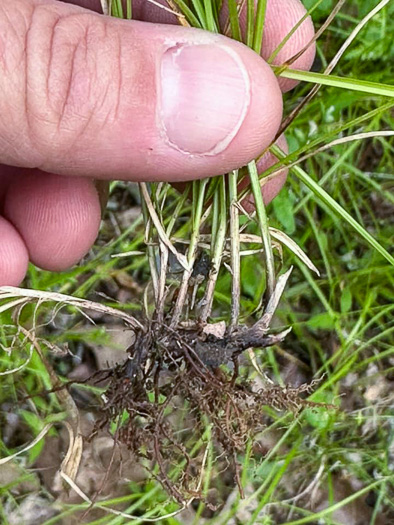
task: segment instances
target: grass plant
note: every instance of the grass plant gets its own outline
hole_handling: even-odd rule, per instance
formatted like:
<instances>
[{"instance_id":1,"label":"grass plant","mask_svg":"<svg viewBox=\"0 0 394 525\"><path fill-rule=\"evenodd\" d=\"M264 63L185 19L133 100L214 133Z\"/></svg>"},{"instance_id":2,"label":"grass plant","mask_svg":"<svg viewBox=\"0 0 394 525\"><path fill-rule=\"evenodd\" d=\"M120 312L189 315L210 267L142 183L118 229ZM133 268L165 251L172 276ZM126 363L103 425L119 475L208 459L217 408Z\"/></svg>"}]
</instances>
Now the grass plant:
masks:
<instances>
[{"instance_id":1,"label":"grass plant","mask_svg":"<svg viewBox=\"0 0 394 525\"><path fill-rule=\"evenodd\" d=\"M42 524L73 523L82 516L90 525L135 523L286 524L323 523L329 525L357 522L376 525L394 521L394 422L392 388L394 377L394 346L393 171L393 63L394 3L372 0L304 0L318 30L316 71L304 72L271 66L277 75L302 81L296 89L286 94L283 126L289 143L288 155L275 146L270 147L279 163L259 174L254 160L246 167L256 205L255 215L244 215L237 205L241 197L236 187L243 170L218 177L189 183L182 196L165 183L139 184L138 188L122 182L111 183L108 207L100 237L88 257L77 267L59 275L30 268L25 285L31 292L0 288L1 457L13 459L0 466L0 473L12 462L14 475L0 487L0 520L7 524L11 511L17 512L29 491L38 493L56 509L57 514ZM200 454L202 469L196 487L205 497L188 503L187 512L152 478L139 483L130 480L126 495L95 501L79 489L72 475L72 459L64 479L80 497L80 503L57 502L40 481L33 465L51 437L58 435L70 412L75 425L68 435L76 440L80 421L73 397L67 394L60 400L56 385L66 377L79 350L87 345L111 344L111 325L90 323L90 312L115 317L132 325L146 315L165 319L168 279L179 284L169 323L173 329L184 317L194 318L191 303L200 304L198 314L203 321L226 321L231 327L258 321L277 285L278 277L293 266L273 322L278 329L293 327L282 343L251 353L245 371L258 384L292 385L320 379L308 400L336 405L341 409L306 408L296 415L262 405L266 426L259 437L260 449L256 454L250 442L237 458L240 493L235 482L220 475L210 424L189 453L193 458ZM179 23L218 32L219 0L170 0L167 7L181 15ZM266 1L246 1L249 17L244 42L258 52L262 41ZM260 183L286 165L290 171L287 184L266 210L261 196ZM202 246L210 256L211 269L204 286L197 283L191 300L189 281ZM114 0L106 5L109 15L132 19L132 1ZM229 36L242 41L236 0L229 0ZM118 219L130 205L141 206L143 213L126 225ZM22 441L7 436L11 413L23 430ZM176 480L182 466L174 464L168 477ZM104 393L86 385L85 390L95 395ZM104 512L91 519L91 507ZM210 502L220 505L220 512L214 511Z\"/></svg>"}]
</instances>

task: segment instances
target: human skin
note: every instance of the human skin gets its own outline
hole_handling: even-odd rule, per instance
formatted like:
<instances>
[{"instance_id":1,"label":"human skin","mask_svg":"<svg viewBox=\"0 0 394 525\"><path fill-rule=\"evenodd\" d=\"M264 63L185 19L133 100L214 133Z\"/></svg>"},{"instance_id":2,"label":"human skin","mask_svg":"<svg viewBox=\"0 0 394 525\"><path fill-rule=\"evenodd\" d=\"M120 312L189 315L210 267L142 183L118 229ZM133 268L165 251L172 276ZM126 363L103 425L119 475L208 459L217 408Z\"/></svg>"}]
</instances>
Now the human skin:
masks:
<instances>
[{"instance_id":1,"label":"human skin","mask_svg":"<svg viewBox=\"0 0 394 525\"><path fill-rule=\"evenodd\" d=\"M282 98L278 83L266 62L245 46L220 35L172 25L171 15L147 2L133 3L134 13L146 20L170 22L166 25L108 18L85 8L100 8L99 0L64 2L53 0L0 0L0 285L17 285L23 280L29 260L43 269L60 271L72 266L86 254L96 237L100 222L100 206L93 179L118 179L138 181L164 180L175 182L220 174L244 165L259 154L272 142L279 127L282 113ZM298 0L283 0L283 16L271 20L267 47L276 47L275 35L282 34L282 25L292 4L299 6ZM283 174L263 190L266 202L278 192L284 180ZM298 40L286 50L291 57L300 49ZM280 9L279 0L269 0L276 9ZM310 56L304 66L309 68Z\"/></svg>"}]
</instances>

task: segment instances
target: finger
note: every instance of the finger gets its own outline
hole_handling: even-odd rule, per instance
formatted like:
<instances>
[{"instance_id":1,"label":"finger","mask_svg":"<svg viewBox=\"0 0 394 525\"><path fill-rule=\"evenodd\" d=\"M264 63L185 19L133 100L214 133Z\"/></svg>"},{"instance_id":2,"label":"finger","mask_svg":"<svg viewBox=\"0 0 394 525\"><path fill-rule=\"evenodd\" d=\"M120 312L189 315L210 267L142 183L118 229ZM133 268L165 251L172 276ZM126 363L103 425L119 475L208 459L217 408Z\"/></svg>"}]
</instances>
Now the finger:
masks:
<instances>
[{"instance_id":1,"label":"finger","mask_svg":"<svg viewBox=\"0 0 394 525\"><path fill-rule=\"evenodd\" d=\"M2 211L3 201L5 195L8 187L15 174L15 168L3 165L0 165L0 215Z\"/></svg>"},{"instance_id":2,"label":"finger","mask_svg":"<svg viewBox=\"0 0 394 525\"><path fill-rule=\"evenodd\" d=\"M16 174L7 191L4 204L4 215L19 233L25 244L31 261L41 268L54 271L60 271L68 268L79 261L88 251L96 238L100 223L100 207L98 194L91 180L80 178L69 178L35 171L28 173L22 171Z\"/></svg>"},{"instance_id":3,"label":"finger","mask_svg":"<svg viewBox=\"0 0 394 525\"><path fill-rule=\"evenodd\" d=\"M307 12L300 0L267 0L266 7L261 55L267 61L282 42L293 30L297 26L297 28L271 62L276 65L282 65L305 48L305 52L290 65L293 69L310 70L314 60L316 49L315 42L309 45L314 35L314 29L312 20L310 16L306 17L304 21L300 22L305 16ZM178 24L178 18L158 5L168 6L166 0L158 0L153 3L148 0L134 0L133 7L133 19L159 23ZM282 92L286 92L295 87L299 81L282 78L277 78ZM246 27L246 1L242 5L239 1L241 8L239 15L241 30L245 41ZM224 0L221 13L222 31L228 23L228 0ZM89 8L93 4L97 9L97 4L92 0L82 0ZM78 0L72 2L78 4ZM255 0L256 8L258 0Z\"/></svg>"},{"instance_id":4,"label":"finger","mask_svg":"<svg viewBox=\"0 0 394 525\"><path fill-rule=\"evenodd\" d=\"M267 60L281 43L306 14L306 10L300 0L267 0L261 56ZM312 19L308 16L300 25L272 61L274 65L281 65L300 52L310 42L314 35ZM133 0L133 19L159 23L176 24L178 19L167 10L160 7L158 3L168 8L167 0L159 0L153 3L148 0ZM306 50L290 67L302 70L309 70L312 65L315 55L315 44L313 43ZM72 0L72 2L102 12L100 3L94 0ZM297 81L279 77L278 81L283 93L298 85ZM241 4L240 19L241 28L244 38L246 31L246 2ZM224 0L221 15L222 31L228 23L228 0ZM257 7L257 0L254 1Z\"/></svg>"},{"instance_id":5,"label":"finger","mask_svg":"<svg viewBox=\"0 0 394 525\"><path fill-rule=\"evenodd\" d=\"M18 286L24 278L28 265L28 252L21 236L8 220L1 216L0 217L0 286L8 285L9 286Z\"/></svg>"},{"instance_id":6,"label":"finger","mask_svg":"<svg viewBox=\"0 0 394 525\"><path fill-rule=\"evenodd\" d=\"M0 0L0 33L8 36L0 64L0 161L12 165L35 167L53 173L133 180L187 180L223 173L247 163L271 142L279 126L282 110L282 98L276 79L268 65L243 45L219 35L180 27L125 21L98 15L68 4L47 0L14 0L11 6L6 0Z\"/></svg>"},{"instance_id":7,"label":"finger","mask_svg":"<svg viewBox=\"0 0 394 525\"><path fill-rule=\"evenodd\" d=\"M262 180L262 193L264 202L266 205L274 199L282 188L286 180L288 172L288 168L283 168L282 170ZM268 151L261 158L257 163L257 169L259 174L262 174L266 170L278 162L278 160L272 152ZM288 152L288 146L287 141L284 135L281 135L275 143L278 146L286 153Z\"/></svg>"},{"instance_id":8,"label":"finger","mask_svg":"<svg viewBox=\"0 0 394 525\"><path fill-rule=\"evenodd\" d=\"M3 201L5 194L14 174L8 167L0 166L0 286L7 285L18 286L24 278L28 265L28 254L27 249L20 235L13 225L2 216L3 212Z\"/></svg>"},{"instance_id":9,"label":"finger","mask_svg":"<svg viewBox=\"0 0 394 525\"><path fill-rule=\"evenodd\" d=\"M305 15L307 11L299 0L268 0L266 14L262 46L262 57L267 60L286 37ZM276 65L282 65L302 50L310 42L314 35L314 29L312 20L309 15L300 25L284 45L273 60L272 63ZM313 42L300 57L291 64L291 68L302 70L309 70L313 63L315 56L315 45ZM279 84L283 92L288 91L296 86L299 82L293 80L282 78L278 78Z\"/></svg>"},{"instance_id":10,"label":"finger","mask_svg":"<svg viewBox=\"0 0 394 525\"><path fill-rule=\"evenodd\" d=\"M174 25L179 23L176 15L172 13L167 0L154 0L154 3L149 0L132 0L132 19L134 20L143 21L160 24L172 24ZM100 0L60 0L67 3L79 6L96 12L102 14L103 12L102 6ZM122 0L123 13L127 13L127 0Z\"/></svg>"}]
</instances>

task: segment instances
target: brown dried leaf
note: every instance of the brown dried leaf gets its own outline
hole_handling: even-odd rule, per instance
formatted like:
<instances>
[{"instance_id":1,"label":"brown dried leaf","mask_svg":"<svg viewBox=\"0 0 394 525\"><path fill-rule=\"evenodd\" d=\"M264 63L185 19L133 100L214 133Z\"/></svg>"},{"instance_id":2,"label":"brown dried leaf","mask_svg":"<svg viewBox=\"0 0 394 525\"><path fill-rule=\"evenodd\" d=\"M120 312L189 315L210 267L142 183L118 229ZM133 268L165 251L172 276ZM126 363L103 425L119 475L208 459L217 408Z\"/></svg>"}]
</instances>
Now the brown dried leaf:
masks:
<instances>
[{"instance_id":1,"label":"brown dried leaf","mask_svg":"<svg viewBox=\"0 0 394 525\"><path fill-rule=\"evenodd\" d=\"M69 444L68 448L67 453L60 467L60 473L63 478L63 473L72 480L75 481L78 471L82 456L83 448L83 441L82 436L80 432L79 421L75 430L69 422L65 422L69 435Z\"/></svg>"}]
</instances>

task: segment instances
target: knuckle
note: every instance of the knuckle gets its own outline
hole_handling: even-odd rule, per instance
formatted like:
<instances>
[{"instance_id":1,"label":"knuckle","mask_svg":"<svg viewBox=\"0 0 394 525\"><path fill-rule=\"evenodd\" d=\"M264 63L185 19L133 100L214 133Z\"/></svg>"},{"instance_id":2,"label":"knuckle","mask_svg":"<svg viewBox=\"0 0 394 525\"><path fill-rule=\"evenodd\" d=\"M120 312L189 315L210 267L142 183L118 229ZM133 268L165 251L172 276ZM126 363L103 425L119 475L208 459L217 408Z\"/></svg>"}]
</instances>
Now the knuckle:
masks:
<instances>
[{"instance_id":1,"label":"knuckle","mask_svg":"<svg viewBox=\"0 0 394 525\"><path fill-rule=\"evenodd\" d=\"M44 154L50 147L51 155L67 153L89 130L89 134L96 133L101 122L108 122L114 112L118 78L113 66L114 60L103 52L108 51L116 56L116 46L107 33L106 22L96 15L87 13L71 13L65 16L56 9L45 5L36 7L31 22L26 43L27 64L26 69L26 97L30 134L40 152Z\"/></svg>"},{"instance_id":2,"label":"knuckle","mask_svg":"<svg viewBox=\"0 0 394 525\"><path fill-rule=\"evenodd\" d=\"M24 5L15 0L15 4L0 3L0 127L0 153L2 161L12 163L17 155L18 142L24 144L27 132L25 104L26 68L25 43L30 20L32 15L32 10L28 4ZM20 156L24 156L22 151Z\"/></svg>"}]
</instances>

